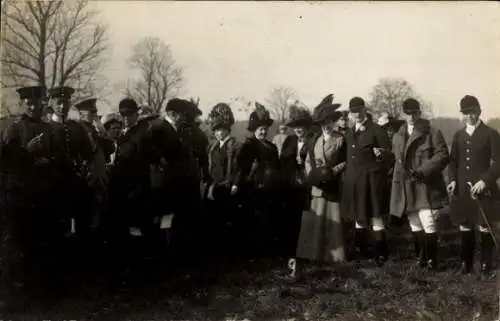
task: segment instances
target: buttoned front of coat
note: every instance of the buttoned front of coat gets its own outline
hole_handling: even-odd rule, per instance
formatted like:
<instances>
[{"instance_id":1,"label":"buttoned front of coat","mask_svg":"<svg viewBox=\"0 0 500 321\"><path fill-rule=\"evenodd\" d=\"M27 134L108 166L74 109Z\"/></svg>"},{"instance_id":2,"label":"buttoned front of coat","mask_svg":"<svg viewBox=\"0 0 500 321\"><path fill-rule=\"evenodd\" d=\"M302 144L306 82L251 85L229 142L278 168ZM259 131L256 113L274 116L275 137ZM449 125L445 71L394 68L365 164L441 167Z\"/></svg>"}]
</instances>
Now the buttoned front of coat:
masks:
<instances>
[{"instance_id":1,"label":"buttoned front of coat","mask_svg":"<svg viewBox=\"0 0 500 321\"><path fill-rule=\"evenodd\" d=\"M393 138L393 145L392 149L395 159L391 190L390 207L390 213L395 216L400 217L406 212L417 211L423 209L438 209L447 204L447 197L445 184L442 172L447 166L449 159L448 149L442 133L438 130L431 127L429 121L425 120L420 120L415 126L411 136L407 132L407 126L403 125ZM411 175L412 170L422 174L423 178L420 180L413 179Z\"/></svg>"}]
</instances>

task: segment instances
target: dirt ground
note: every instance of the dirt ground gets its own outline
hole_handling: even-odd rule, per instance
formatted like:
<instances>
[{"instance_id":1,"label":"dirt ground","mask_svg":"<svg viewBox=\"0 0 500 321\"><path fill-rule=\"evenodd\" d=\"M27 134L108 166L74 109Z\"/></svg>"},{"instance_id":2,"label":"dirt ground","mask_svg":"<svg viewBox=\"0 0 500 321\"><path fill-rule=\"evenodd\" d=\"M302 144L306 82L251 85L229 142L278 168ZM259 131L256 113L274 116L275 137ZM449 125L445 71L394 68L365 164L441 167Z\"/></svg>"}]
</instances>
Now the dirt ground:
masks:
<instances>
[{"instance_id":1,"label":"dirt ground","mask_svg":"<svg viewBox=\"0 0 500 321\"><path fill-rule=\"evenodd\" d=\"M286 260L273 259L233 262L218 260L205 264L198 274L181 273L172 275L164 271L150 270L146 261L142 263L144 270L141 274L136 273L117 284L104 277L96 275L70 279L71 289L58 299L42 299L30 302L20 313L1 315L3 320L262 320L333 320L344 321L367 320L459 320L464 321L495 320L498 316L498 290L496 278L481 280L477 274L466 276L458 274L457 238L454 234L441 236L440 253L442 270L435 272L424 271L415 267L411 258L411 245L408 239L402 238L398 241L393 238L391 244L392 258L382 269L369 262L337 264L329 266L305 265L304 279L293 283L285 281L280 277L286 273Z\"/></svg>"}]
</instances>

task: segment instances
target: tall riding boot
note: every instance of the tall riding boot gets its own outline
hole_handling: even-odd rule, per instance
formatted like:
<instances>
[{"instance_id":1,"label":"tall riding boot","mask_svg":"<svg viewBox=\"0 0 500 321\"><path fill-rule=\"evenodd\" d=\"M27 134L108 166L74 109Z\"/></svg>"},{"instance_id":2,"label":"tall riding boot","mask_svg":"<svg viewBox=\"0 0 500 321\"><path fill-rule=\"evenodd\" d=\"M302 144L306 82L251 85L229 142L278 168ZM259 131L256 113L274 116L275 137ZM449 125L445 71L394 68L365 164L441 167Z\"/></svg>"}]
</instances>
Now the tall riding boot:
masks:
<instances>
[{"instance_id":1,"label":"tall riding boot","mask_svg":"<svg viewBox=\"0 0 500 321\"><path fill-rule=\"evenodd\" d=\"M467 274L471 272L473 268L474 257L475 243L475 234L473 230L469 231L460 231L461 239L461 261L462 261L460 270L462 274Z\"/></svg>"},{"instance_id":2,"label":"tall riding boot","mask_svg":"<svg viewBox=\"0 0 500 321\"><path fill-rule=\"evenodd\" d=\"M494 242L492 237L490 233L486 232L481 232L481 245L480 254L481 274L486 275L490 274L492 267L493 256Z\"/></svg>"},{"instance_id":3,"label":"tall riding boot","mask_svg":"<svg viewBox=\"0 0 500 321\"><path fill-rule=\"evenodd\" d=\"M423 231L418 231L412 233L414 241L416 260L416 265L421 267L425 266L427 262L427 258L425 256L425 232Z\"/></svg>"},{"instance_id":4,"label":"tall riding boot","mask_svg":"<svg viewBox=\"0 0 500 321\"><path fill-rule=\"evenodd\" d=\"M370 252L368 246L368 230L363 228L364 229L355 229L355 242L357 258L358 260L361 258L367 259L371 258Z\"/></svg>"},{"instance_id":5,"label":"tall riding boot","mask_svg":"<svg viewBox=\"0 0 500 321\"><path fill-rule=\"evenodd\" d=\"M386 232L384 230L380 231L374 231L375 245L375 260L377 264L377 265L382 266L388 259L389 254L389 250L386 236Z\"/></svg>"},{"instance_id":6,"label":"tall riding boot","mask_svg":"<svg viewBox=\"0 0 500 321\"><path fill-rule=\"evenodd\" d=\"M426 233L425 236L425 256L427 259L427 268L430 270L436 270L438 266L437 257L437 244L438 238L437 233Z\"/></svg>"}]
</instances>

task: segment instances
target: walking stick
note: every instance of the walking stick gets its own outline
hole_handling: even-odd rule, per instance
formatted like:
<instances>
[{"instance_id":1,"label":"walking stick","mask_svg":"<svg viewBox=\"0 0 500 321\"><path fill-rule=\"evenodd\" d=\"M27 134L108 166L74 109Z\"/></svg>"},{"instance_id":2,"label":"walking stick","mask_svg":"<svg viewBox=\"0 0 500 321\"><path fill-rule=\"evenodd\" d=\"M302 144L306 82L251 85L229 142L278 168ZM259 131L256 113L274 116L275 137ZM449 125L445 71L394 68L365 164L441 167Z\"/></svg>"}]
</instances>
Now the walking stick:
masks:
<instances>
[{"instance_id":1,"label":"walking stick","mask_svg":"<svg viewBox=\"0 0 500 321\"><path fill-rule=\"evenodd\" d=\"M478 198L471 193L471 197L477 204L481 215L493 240L495 247L495 253L498 254L498 245L497 240L490 223L489 222L487 218L486 214L482 205ZM500 272L497 267L497 280L498 294L499 312L498 318L493 321L500 321ZM473 187L473 186L471 182L466 182L470 189Z\"/></svg>"}]
</instances>

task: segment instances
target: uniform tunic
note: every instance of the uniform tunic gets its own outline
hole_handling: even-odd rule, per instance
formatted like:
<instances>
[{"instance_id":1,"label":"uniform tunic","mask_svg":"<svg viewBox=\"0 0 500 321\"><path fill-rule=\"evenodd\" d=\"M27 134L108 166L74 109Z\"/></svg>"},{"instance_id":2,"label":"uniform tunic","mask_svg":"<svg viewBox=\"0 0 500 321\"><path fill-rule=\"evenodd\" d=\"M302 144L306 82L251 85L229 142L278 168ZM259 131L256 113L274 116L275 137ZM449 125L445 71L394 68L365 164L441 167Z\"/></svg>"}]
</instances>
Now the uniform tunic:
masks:
<instances>
[{"instance_id":1,"label":"uniform tunic","mask_svg":"<svg viewBox=\"0 0 500 321\"><path fill-rule=\"evenodd\" d=\"M50 130L46 122L34 119L27 115L23 115L21 119L10 124L4 131L0 146L0 227L1 231L0 254L2 258L2 284L12 290L19 290L14 287L15 283L24 283L36 275L35 269L40 268L40 250L48 239L50 230L44 228L51 225L48 216L50 212L48 197L50 192L51 174L50 164L46 165L36 165L35 160L42 157L50 160ZM42 136L41 147L31 152L27 148L28 142L40 133L46 133ZM3 297L15 295L16 291L3 295Z\"/></svg>"},{"instance_id":2,"label":"uniform tunic","mask_svg":"<svg viewBox=\"0 0 500 321\"><path fill-rule=\"evenodd\" d=\"M455 133L452 143L449 168L449 181L456 181L456 191L451 210L451 217L454 223L464 225L471 227L475 225L484 223L479 211L478 205L470 198L470 189L466 182L474 184L480 180L484 180L487 186L487 193L483 193L480 198L490 222L498 220L498 215L494 215L499 211L494 208L499 203L494 201L499 199L500 193L496 182L500 175L500 136L498 132L481 122L474 131L472 135L468 134L464 128Z\"/></svg>"},{"instance_id":3,"label":"uniform tunic","mask_svg":"<svg viewBox=\"0 0 500 321\"><path fill-rule=\"evenodd\" d=\"M340 174L345 165L346 155L345 140L341 133L335 133L327 139L323 135L312 140L312 147L306 161L306 169L307 173L325 166L331 171L335 173L329 181L323 183L321 187L316 186L312 186L311 194L312 198L310 211L303 212L300 234L297 249L297 257L313 260L332 262L345 260L344 239L339 203L340 199Z\"/></svg>"},{"instance_id":4,"label":"uniform tunic","mask_svg":"<svg viewBox=\"0 0 500 321\"><path fill-rule=\"evenodd\" d=\"M58 219L62 220L64 224L69 224L69 218L74 218L80 220L87 221L89 216L91 191L88 185L88 176L90 173L90 166L93 155L93 150L89 137L84 128L79 122L72 120L67 120L63 122L50 122L52 143L51 150L55 172L54 177L54 188L51 201L54 212L58 214ZM72 228L68 225L64 228L68 231Z\"/></svg>"},{"instance_id":5,"label":"uniform tunic","mask_svg":"<svg viewBox=\"0 0 500 321\"><path fill-rule=\"evenodd\" d=\"M346 218L357 222L363 226L368 226L372 217L382 217L389 212L389 188L387 178L388 172L387 161L382 159L377 159L373 151L374 147L380 148L386 151L390 151L390 146L387 134L380 126L367 119L361 129L357 131L353 128L349 128L346 133L347 158L342 195L341 209ZM391 157L386 153L384 157Z\"/></svg>"}]
</instances>

